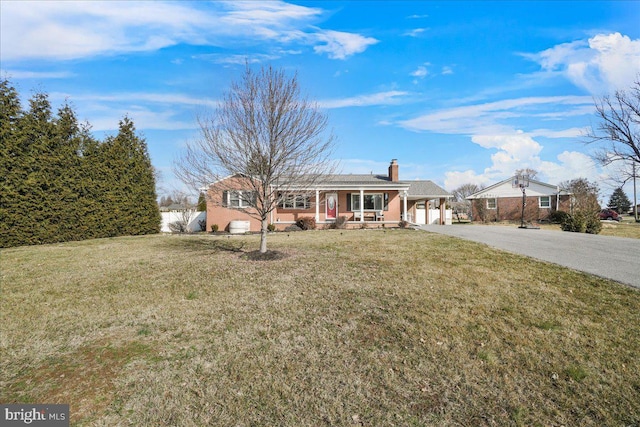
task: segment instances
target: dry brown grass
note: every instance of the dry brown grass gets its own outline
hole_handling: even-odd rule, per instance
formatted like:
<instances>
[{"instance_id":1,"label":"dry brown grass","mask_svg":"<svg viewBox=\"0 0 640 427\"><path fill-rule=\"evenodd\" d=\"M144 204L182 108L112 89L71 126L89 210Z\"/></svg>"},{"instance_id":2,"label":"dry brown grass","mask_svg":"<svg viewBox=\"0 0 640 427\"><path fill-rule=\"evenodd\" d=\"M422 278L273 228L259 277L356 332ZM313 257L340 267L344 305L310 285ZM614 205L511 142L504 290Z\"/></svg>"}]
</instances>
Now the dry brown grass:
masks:
<instances>
[{"instance_id":1,"label":"dry brown grass","mask_svg":"<svg viewBox=\"0 0 640 427\"><path fill-rule=\"evenodd\" d=\"M639 425L640 419L640 297L638 291L598 278L449 237L408 230L353 230L270 234L269 247L278 252L265 259L256 256L258 236L162 236L110 239L3 250L0 254L2 281L2 346L0 396L2 402L70 403L73 425L312 425L587 425Z\"/></svg>"}]
</instances>

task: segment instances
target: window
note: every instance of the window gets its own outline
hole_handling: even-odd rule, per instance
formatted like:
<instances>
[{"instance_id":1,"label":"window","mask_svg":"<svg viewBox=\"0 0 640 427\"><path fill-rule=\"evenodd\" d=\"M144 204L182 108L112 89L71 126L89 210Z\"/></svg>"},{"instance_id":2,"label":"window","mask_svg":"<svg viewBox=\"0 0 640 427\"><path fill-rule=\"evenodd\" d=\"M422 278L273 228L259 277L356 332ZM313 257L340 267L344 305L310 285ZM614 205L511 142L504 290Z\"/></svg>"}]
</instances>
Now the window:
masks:
<instances>
[{"instance_id":1,"label":"window","mask_svg":"<svg viewBox=\"0 0 640 427\"><path fill-rule=\"evenodd\" d=\"M307 209L311 206L310 197L309 195L301 194L290 194L285 196L281 196L282 200L278 206L284 209L299 209L303 210Z\"/></svg>"},{"instance_id":2,"label":"window","mask_svg":"<svg viewBox=\"0 0 640 427\"><path fill-rule=\"evenodd\" d=\"M540 196L539 199L539 208L551 208L551 203L550 196Z\"/></svg>"},{"instance_id":3,"label":"window","mask_svg":"<svg viewBox=\"0 0 640 427\"><path fill-rule=\"evenodd\" d=\"M388 193L376 193L372 194L363 194L363 210L368 211L375 211L388 210ZM361 210L360 205L360 194L354 193L350 195L351 207L351 211L357 211Z\"/></svg>"},{"instance_id":4,"label":"window","mask_svg":"<svg viewBox=\"0 0 640 427\"><path fill-rule=\"evenodd\" d=\"M488 198L487 201L487 209L496 209L497 207L497 199L495 198Z\"/></svg>"},{"instance_id":5,"label":"window","mask_svg":"<svg viewBox=\"0 0 640 427\"><path fill-rule=\"evenodd\" d=\"M256 196L255 192L251 191L243 191L232 190L228 191L223 191L223 197L222 201L224 206L232 208L246 208L250 207L255 206L256 200Z\"/></svg>"}]
</instances>

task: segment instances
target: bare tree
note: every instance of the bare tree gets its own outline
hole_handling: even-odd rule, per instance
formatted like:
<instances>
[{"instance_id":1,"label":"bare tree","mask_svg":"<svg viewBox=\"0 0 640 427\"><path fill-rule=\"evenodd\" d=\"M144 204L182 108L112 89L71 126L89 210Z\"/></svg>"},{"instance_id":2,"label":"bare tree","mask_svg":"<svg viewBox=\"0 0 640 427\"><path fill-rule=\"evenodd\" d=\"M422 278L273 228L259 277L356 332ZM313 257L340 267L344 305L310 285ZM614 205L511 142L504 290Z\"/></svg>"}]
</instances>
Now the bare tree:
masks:
<instances>
[{"instance_id":1,"label":"bare tree","mask_svg":"<svg viewBox=\"0 0 640 427\"><path fill-rule=\"evenodd\" d=\"M559 187L563 190L571 194L571 213L582 212L595 215L600 210L600 206L598 202L599 189L597 184L590 182L584 178L579 178L560 183Z\"/></svg>"},{"instance_id":2,"label":"bare tree","mask_svg":"<svg viewBox=\"0 0 640 427\"><path fill-rule=\"evenodd\" d=\"M595 101L596 115L599 120L598 126L589 130L587 134L587 143L605 143L595 154L594 158L599 164L606 166L615 162L620 165L620 177L613 178L621 185L632 179L634 184L634 215L637 222L638 220L636 185L636 172L640 167L640 73L629 91L621 90L616 91L613 97L605 96Z\"/></svg>"},{"instance_id":3,"label":"bare tree","mask_svg":"<svg viewBox=\"0 0 640 427\"><path fill-rule=\"evenodd\" d=\"M518 169L515 171L515 175L526 175L531 179L536 179L539 172L534 169L530 168L524 168L522 169Z\"/></svg>"},{"instance_id":4,"label":"bare tree","mask_svg":"<svg viewBox=\"0 0 640 427\"><path fill-rule=\"evenodd\" d=\"M211 200L215 203L225 203L221 195L223 191L232 191L240 195L239 208L261 221L260 253L267 252L267 235L269 214L283 201L293 194L308 191L320 182L324 176L335 171L335 164L331 159L334 139L332 134L325 134L328 121L317 105L301 95L297 75L289 78L283 70L262 67L259 72L253 71L247 63L242 79L233 83L213 115L198 118L200 137L187 145L184 153L175 163L175 173L183 182L195 188L210 188L214 182L217 196Z\"/></svg>"},{"instance_id":5,"label":"bare tree","mask_svg":"<svg viewBox=\"0 0 640 427\"><path fill-rule=\"evenodd\" d=\"M466 199L469 196L481 190L481 187L475 184L469 183L460 186L451 192L453 193L454 199L453 203L458 220L460 223L460 214L461 212L466 214L469 219L472 216L471 201Z\"/></svg>"},{"instance_id":6,"label":"bare tree","mask_svg":"<svg viewBox=\"0 0 640 427\"><path fill-rule=\"evenodd\" d=\"M620 161L627 164L640 163L640 77L632 86L630 91L620 90L616 91L613 97L605 96L595 100L596 114L599 120L598 126L589 130L587 134L587 143L606 143L596 154L596 159L600 164L605 165Z\"/></svg>"}]
</instances>

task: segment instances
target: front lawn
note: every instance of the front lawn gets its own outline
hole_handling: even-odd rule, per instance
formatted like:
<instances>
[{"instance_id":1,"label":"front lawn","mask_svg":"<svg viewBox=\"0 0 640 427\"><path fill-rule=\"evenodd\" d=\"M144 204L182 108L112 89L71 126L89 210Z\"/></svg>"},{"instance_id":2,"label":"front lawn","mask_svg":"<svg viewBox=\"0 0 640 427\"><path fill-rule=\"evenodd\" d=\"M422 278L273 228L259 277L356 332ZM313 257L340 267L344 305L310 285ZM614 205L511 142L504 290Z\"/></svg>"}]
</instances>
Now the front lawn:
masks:
<instances>
[{"instance_id":1,"label":"front lawn","mask_svg":"<svg viewBox=\"0 0 640 427\"><path fill-rule=\"evenodd\" d=\"M335 230L269 234L269 247L277 252L266 260L254 260L260 236L152 236L109 239L0 250L2 349L0 361L0 398L1 402L70 403L73 425L203 426L288 425L292 426L381 425L544 425L640 425L640 292L606 280L454 238L412 230Z\"/></svg>"}]
</instances>

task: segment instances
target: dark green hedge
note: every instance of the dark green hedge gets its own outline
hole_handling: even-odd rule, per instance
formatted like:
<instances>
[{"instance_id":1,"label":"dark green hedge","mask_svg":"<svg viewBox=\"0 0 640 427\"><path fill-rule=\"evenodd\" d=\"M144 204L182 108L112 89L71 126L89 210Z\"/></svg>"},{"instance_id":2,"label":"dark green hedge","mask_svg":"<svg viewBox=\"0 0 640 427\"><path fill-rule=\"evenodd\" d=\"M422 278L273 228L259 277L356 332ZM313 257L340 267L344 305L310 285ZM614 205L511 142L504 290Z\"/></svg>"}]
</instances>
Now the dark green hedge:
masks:
<instances>
[{"instance_id":1,"label":"dark green hedge","mask_svg":"<svg viewBox=\"0 0 640 427\"><path fill-rule=\"evenodd\" d=\"M65 104L54 116L46 93L36 93L29 101L29 109L22 110L18 92L9 80L3 79L0 85L0 247L51 243L92 238L159 233L161 220L156 201L154 172L149 157L145 140L136 135L134 123L127 117L120 121L118 134L99 141L92 136L88 124L80 125L72 108Z\"/></svg>"}]
</instances>

